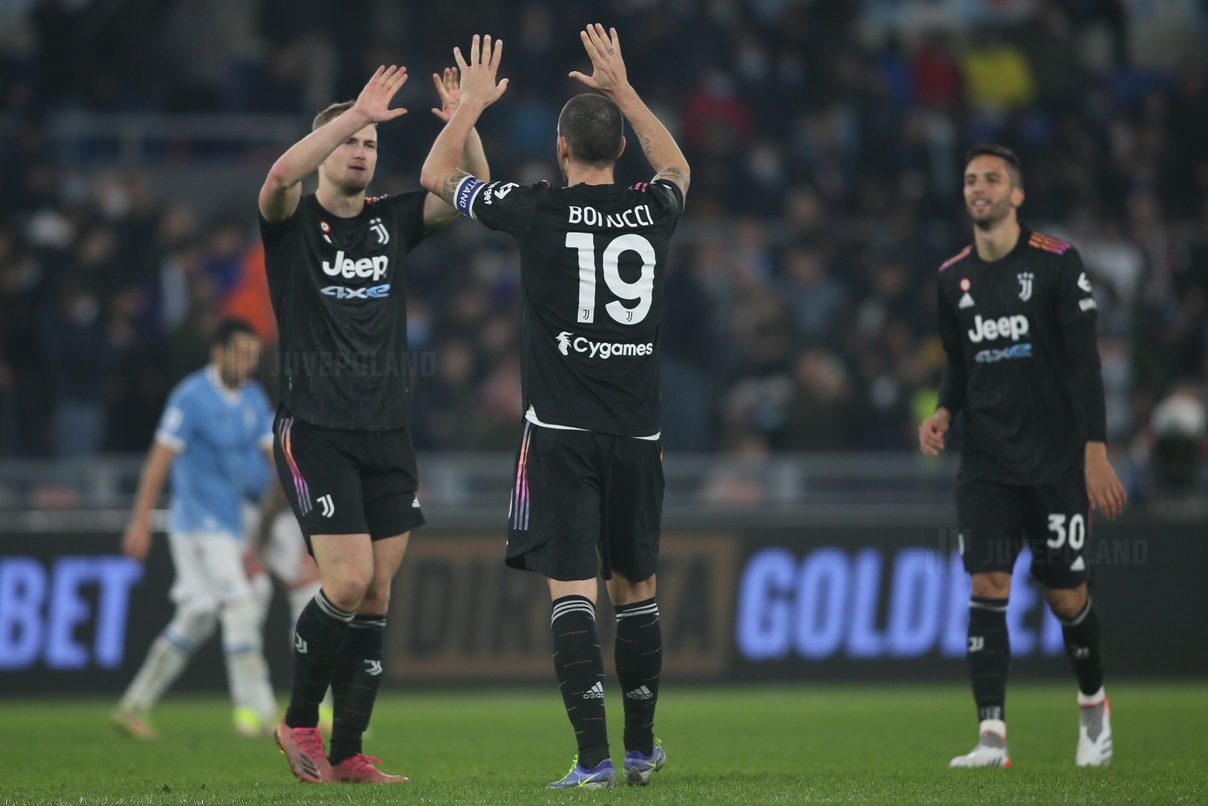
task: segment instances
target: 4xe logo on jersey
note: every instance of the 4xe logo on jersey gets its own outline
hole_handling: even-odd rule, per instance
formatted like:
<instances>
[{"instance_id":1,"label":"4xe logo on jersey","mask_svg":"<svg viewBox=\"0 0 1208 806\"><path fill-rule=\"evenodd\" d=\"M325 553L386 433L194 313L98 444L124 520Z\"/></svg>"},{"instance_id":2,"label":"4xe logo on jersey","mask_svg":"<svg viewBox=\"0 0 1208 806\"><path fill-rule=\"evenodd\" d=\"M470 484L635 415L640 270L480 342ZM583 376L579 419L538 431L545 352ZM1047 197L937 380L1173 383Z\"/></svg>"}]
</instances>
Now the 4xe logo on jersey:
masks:
<instances>
[{"instance_id":1,"label":"4xe logo on jersey","mask_svg":"<svg viewBox=\"0 0 1208 806\"><path fill-rule=\"evenodd\" d=\"M608 359L615 356L625 356L632 357L654 355L654 343L636 343L596 342L582 336L576 336L572 333L564 331L558 334L556 341L559 352L568 357L571 350L577 353L586 354L592 358Z\"/></svg>"},{"instance_id":2,"label":"4xe logo on jersey","mask_svg":"<svg viewBox=\"0 0 1208 806\"><path fill-rule=\"evenodd\" d=\"M1002 338L1018 341L1029 334L1029 325L1027 317L1022 315L1006 316L995 319L991 318L984 319L978 314L974 320L974 327L967 332L972 343L979 343L983 341L992 341Z\"/></svg>"},{"instance_id":3,"label":"4xe logo on jersey","mask_svg":"<svg viewBox=\"0 0 1208 806\"><path fill-rule=\"evenodd\" d=\"M321 289L321 293L341 300L360 299L377 299L388 297L392 286L388 282L380 285L356 288L340 286L327 286Z\"/></svg>"}]
</instances>

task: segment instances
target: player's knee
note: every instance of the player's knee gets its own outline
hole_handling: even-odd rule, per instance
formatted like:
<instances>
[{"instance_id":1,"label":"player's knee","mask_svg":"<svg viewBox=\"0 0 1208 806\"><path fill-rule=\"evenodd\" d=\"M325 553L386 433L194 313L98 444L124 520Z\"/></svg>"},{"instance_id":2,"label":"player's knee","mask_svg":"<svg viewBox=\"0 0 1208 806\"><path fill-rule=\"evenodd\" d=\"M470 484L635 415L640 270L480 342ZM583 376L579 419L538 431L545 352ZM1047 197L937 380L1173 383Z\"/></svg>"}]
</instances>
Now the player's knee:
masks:
<instances>
[{"instance_id":1,"label":"player's knee","mask_svg":"<svg viewBox=\"0 0 1208 806\"><path fill-rule=\"evenodd\" d=\"M390 600L390 584L388 583L371 585L365 593L358 610L363 613L378 615L382 615L388 612Z\"/></svg>"},{"instance_id":2,"label":"player's knee","mask_svg":"<svg viewBox=\"0 0 1208 806\"><path fill-rule=\"evenodd\" d=\"M214 608L187 606L178 608L165 630L177 646L192 651L204 644L212 635L217 624L217 615Z\"/></svg>"},{"instance_id":3,"label":"player's knee","mask_svg":"<svg viewBox=\"0 0 1208 806\"><path fill-rule=\"evenodd\" d=\"M634 582L615 574L608 584L609 595L614 605L621 605L644 601L655 598L656 592L655 578L653 575L644 580Z\"/></svg>"},{"instance_id":4,"label":"player's knee","mask_svg":"<svg viewBox=\"0 0 1208 806\"><path fill-rule=\"evenodd\" d=\"M971 578L971 594L976 597L991 599L1009 599L1011 584L1011 578L1009 574L1001 572L975 573Z\"/></svg>"},{"instance_id":5,"label":"player's knee","mask_svg":"<svg viewBox=\"0 0 1208 806\"><path fill-rule=\"evenodd\" d=\"M1070 589L1059 589L1051 588L1046 591L1046 598L1053 613L1060 619L1067 620L1075 618L1085 607L1087 599L1087 591L1085 585Z\"/></svg>"},{"instance_id":6,"label":"player's knee","mask_svg":"<svg viewBox=\"0 0 1208 806\"><path fill-rule=\"evenodd\" d=\"M324 581L322 588L326 596L335 606L347 611L355 611L360 608L371 586L371 575L353 572L341 575L337 580Z\"/></svg>"}]
</instances>

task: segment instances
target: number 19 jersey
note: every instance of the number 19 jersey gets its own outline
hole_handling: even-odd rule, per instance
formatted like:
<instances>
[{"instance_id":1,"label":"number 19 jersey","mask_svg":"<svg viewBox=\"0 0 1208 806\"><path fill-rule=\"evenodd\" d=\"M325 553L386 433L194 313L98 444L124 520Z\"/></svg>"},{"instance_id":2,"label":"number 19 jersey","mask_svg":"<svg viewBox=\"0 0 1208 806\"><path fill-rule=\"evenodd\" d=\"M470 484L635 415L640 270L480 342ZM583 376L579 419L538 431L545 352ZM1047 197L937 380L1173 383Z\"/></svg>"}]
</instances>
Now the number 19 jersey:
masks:
<instances>
[{"instance_id":1,"label":"number 19 jersey","mask_svg":"<svg viewBox=\"0 0 1208 806\"><path fill-rule=\"evenodd\" d=\"M659 341L670 240L684 204L678 186L662 180L630 186L581 184L555 190L545 182L530 186L501 181L485 183L469 175L460 182L454 198L459 211L491 228L512 234L519 246L522 281L522 302L520 344L524 410L537 423L629 437L650 437L660 431L662 416L659 365Z\"/></svg>"}]
</instances>

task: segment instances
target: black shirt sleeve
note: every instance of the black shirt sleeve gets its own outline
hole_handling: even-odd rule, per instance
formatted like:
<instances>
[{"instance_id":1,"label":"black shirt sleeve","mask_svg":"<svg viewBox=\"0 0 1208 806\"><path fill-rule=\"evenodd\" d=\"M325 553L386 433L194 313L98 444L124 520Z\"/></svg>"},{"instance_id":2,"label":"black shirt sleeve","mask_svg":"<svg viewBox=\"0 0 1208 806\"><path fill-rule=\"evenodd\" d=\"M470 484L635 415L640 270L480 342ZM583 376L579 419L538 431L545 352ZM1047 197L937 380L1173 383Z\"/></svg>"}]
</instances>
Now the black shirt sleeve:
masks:
<instances>
[{"instance_id":1,"label":"black shirt sleeve","mask_svg":"<svg viewBox=\"0 0 1208 806\"><path fill-rule=\"evenodd\" d=\"M1060 261L1056 299L1056 313L1061 332L1066 363L1070 373L1074 407L1082 438L1086 441L1106 442L1106 423L1105 400L1096 335L1097 307L1089 280L1078 252L1072 248Z\"/></svg>"},{"instance_id":2,"label":"black shirt sleeve","mask_svg":"<svg viewBox=\"0 0 1208 806\"><path fill-rule=\"evenodd\" d=\"M404 242L404 252L409 252L432 232L424 226L424 206L428 193L425 189L390 196L374 203L383 205L383 215L389 214L393 219L393 229L402 235Z\"/></svg>"},{"instance_id":3,"label":"black shirt sleeve","mask_svg":"<svg viewBox=\"0 0 1208 806\"><path fill-rule=\"evenodd\" d=\"M684 206L684 200L683 195L678 185L665 179L659 179L649 184L650 191L659 198L670 213L673 220L677 221L682 214Z\"/></svg>"},{"instance_id":4,"label":"black shirt sleeve","mask_svg":"<svg viewBox=\"0 0 1208 806\"><path fill-rule=\"evenodd\" d=\"M941 274L937 284L938 294L937 307L940 337L947 359L942 376L938 405L947 408L954 417L964 407L967 391L967 372L965 367L959 319L944 295L943 275Z\"/></svg>"},{"instance_id":5,"label":"black shirt sleeve","mask_svg":"<svg viewBox=\"0 0 1208 806\"><path fill-rule=\"evenodd\" d=\"M264 218L262 214L258 212L259 227L266 257L266 273L271 275L276 271L276 267L284 265L284 261L267 259L287 248L294 235L298 230L299 222L302 217L301 207L305 200L304 196L295 211L288 217L280 221L271 222Z\"/></svg>"},{"instance_id":6,"label":"black shirt sleeve","mask_svg":"<svg viewBox=\"0 0 1208 806\"><path fill-rule=\"evenodd\" d=\"M264 218L263 214L258 212L259 227L266 250L272 250L285 240L293 229L299 217L299 213L296 209L290 216L280 221L271 222Z\"/></svg>"},{"instance_id":7,"label":"black shirt sleeve","mask_svg":"<svg viewBox=\"0 0 1208 806\"><path fill-rule=\"evenodd\" d=\"M472 176L467 176L460 183L455 194L455 200L458 211L494 230L506 232L518 238L523 238L531 229L539 193L544 189L545 185L522 186L517 183L502 180L485 183Z\"/></svg>"}]
</instances>

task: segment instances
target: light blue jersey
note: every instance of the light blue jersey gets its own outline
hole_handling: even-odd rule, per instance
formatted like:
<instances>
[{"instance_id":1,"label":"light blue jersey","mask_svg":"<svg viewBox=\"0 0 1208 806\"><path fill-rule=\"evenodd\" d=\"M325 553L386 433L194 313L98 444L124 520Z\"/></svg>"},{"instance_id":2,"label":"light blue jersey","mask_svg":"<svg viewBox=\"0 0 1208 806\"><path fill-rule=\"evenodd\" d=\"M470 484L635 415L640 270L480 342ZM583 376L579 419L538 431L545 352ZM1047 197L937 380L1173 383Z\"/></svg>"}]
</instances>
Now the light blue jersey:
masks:
<instances>
[{"instance_id":1,"label":"light blue jersey","mask_svg":"<svg viewBox=\"0 0 1208 806\"><path fill-rule=\"evenodd\" d=\"M179 533L226 533L241 539L244 533L242 507L243 500L259 500L272 474L263 450L272 446L272 412L265 392L258 383L250 382L235 391L222 386L214 366L209 365L183 379L172 391L156 433L156 441L178 452L171 470L172 498L170 512L170 530Z\"/></svg>"}]
</instances>

